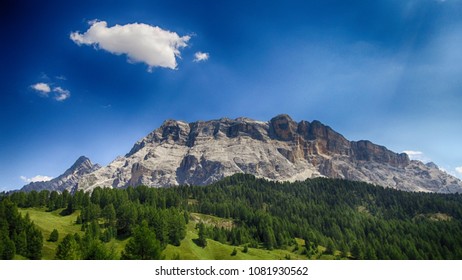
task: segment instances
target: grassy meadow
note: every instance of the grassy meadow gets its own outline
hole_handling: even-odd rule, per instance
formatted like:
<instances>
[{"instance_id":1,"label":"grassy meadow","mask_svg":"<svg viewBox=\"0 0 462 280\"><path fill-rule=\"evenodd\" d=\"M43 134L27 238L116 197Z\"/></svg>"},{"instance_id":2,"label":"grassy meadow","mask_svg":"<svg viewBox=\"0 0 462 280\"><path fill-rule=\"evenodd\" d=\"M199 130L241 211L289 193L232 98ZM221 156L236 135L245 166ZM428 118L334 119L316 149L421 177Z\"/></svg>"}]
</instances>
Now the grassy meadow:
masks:
<instances>
[{"instance_id":1,"label":"grassy meadow","mask_svg":"<svg viewBox=\"0 0 462 280\"><path fill-rule=\"evenodd\" d=\"M190 220L186 229L186 236L181 242L180 246L168 245L163 252L164 259L203 260L271 260L294 259L307 259L306 255L301 254L304 243L302 239L296 239L300 249L295 250L295 246L286 250L277 249L271 250L251 248L244 254L244 246L234 246L218 242L211 239L207 239L207 246L203 248L197 245L193 240L198 239L198 231L195 225L200 222L210 225L214 225L226 227L232 227L234 222L230 219L225 219L209 215L195 213L191 213ZM18 209L22 215L29 214L30 218L42 232L44 238L43 247L43 259L54 259L56 250L59 243L67 234L73 234L77 233L83 235L80 225L76 224L76 220L81 211L77 211L70 215L65 216L59 215L63 209L59 209L55 211L49 212L41 208ZM113 249L119 257L129 239L122 240L114 239L107 243L108 248ZM49 242L48 238L53 229L57 229L59 233L59 238L58 242ZM314 258L331 259L335 256L320 255ZM233 255L232 252L236 249L237 253ZM325 248L318 248L322 251ZM16 259L21 259L19 255Z\"/></svg>"}]
</instances>

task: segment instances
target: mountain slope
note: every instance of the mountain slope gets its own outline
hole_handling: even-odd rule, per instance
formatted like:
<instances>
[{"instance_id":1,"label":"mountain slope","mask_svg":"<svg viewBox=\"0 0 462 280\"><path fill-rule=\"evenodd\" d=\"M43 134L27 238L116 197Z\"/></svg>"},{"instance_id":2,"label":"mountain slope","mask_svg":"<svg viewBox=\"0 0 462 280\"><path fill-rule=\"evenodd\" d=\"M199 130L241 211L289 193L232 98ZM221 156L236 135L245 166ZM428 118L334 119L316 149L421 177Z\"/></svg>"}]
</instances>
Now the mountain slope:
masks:
<instances>
[{"instance_id":1,"label":"mountain slope","mask_svg":"<svg viewBox=\"0 0 462 280\"><path fill-rule=\"evenodd\" d=\"M77 187L77 184L81 177L85 175L95 171L102 167L97 164L93 164L86 156L82 156L77 159L75 163L60 176L49 181L39 182L33 182L26 185L20 190L25 191L33 191L31 190L39 191L44 190L57 191L61 192L65 190L72 191Z\"/></svg>"},{"instance_id":2,"label":"mountain slope","mask_svg":"<svg viewBox=\"0 0 462 280\"><path fill-rule=\"evenodd\" d=\"M440 170L434 165L410 160L406 154L398 154L368 141L349 141L340 134L318 121L311 122L306 121L296 122L286 115L279 115L267 122L256 121L246 118L240 118L233 120L225 118L217 120L188 123L174 120L167 120L157 129L136 143L128 154L117 158L107 166L82 176L78 181L78 189L90 190L97 186L117 188L143 184L154 187L160 187L185 184L206 185L225 177L237 173L247 173L272 180L292 181L321 176L367 182L398 189L410 191L441 192L462 192L462 182Z\"/></svg>"}]
</instances>

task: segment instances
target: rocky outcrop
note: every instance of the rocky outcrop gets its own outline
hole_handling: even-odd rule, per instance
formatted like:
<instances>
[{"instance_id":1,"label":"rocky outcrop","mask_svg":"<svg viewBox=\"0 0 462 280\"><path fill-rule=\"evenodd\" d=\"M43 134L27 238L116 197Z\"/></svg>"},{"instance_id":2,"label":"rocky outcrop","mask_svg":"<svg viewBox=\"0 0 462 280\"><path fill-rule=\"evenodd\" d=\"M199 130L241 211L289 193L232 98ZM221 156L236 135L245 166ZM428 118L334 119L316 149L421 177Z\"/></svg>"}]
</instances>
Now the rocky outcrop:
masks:
<instances>
[{"instance_id":1,"label":"rocky outcrop","mask_svg":"<svg viewBox=\"0 0 462 280\"><path fill-rule=\"evenodd\" d=\"M65 190L72 192L76 189L78 182L84 175L89 174L101 168L101 166L97 164L93 164L87 157L82 156L77 159L75 163L60 176L49 181L41 182L33 182L26 185L20 190L25 191L33 191L31 190L39 191L44 190L57 191L61 192Z\"/></svg>"},{"instance_id":2,"label":"rocky outcrop","mask_svg":"<svg viewBox=\"0 0 462 280\"><path fill-rule=\"evenodd\" d=\"M217 120L188 123L174 120L167 120L157 129L136 143L128 154L113 161L107 166L82 176L78 182L78 188L90 190L97 186L117 188L143 184L154 187L163 187L184 184L205 185L236 173L247 173L272 180L293 181L322 176L369 182L387 187L411 191L458 192L462 190L461 181L439 170L437 166L409 160L407 154L399 154L368 141L350 141L329 127L318 121L310 122L306 121L296 122L287 115L279 115L267 122L257 121L246 118L231 119L225 118Z\"/></svg>"}]
</instances>

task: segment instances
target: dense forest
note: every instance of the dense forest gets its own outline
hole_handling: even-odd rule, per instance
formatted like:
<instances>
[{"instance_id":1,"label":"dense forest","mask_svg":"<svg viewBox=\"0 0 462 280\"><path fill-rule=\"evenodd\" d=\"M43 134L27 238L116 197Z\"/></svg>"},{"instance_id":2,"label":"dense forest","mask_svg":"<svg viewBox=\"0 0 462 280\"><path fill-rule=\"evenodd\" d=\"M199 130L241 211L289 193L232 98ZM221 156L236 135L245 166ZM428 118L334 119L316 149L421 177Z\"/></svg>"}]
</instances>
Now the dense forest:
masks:
<instances>
[{"instance_id":1,"label":"dense forest","mask_svg":"<svg viewBox=\"0 0 462 280\"><path fill-rule=\"evenodd\" d=\"M108 189L96 188L90 193L79 191L72 194L66 191L62 193L45 191L17 192L0 196L0 254L2 259L12 259L16 254L32 259L39 259L43 238L58 241L58 231L44 238L27 216L18 215L17 208L38 208L50 211L60 210L63 216L79 211L75 223L81 225L81 233L67 235L58 243L55 259L113 259L118 257L108 243L113 239L129 239L120 257L124 259L160 259L167 244L179 246L186 234L186 226L190 221L190 213L203 213L232 221L232 226L225 227L197 222L198 238L195 242L198 246L207 247L207 239L245 248L285 249L297 247L296 238L304 240L302 254L309 258L322 253L350 259L462 259L462 194L437 194L404 192L359 182L321 178L292 183L273 182L255 178L250 175L237 174L208 186L183 186L167 188L131 187L124 189Z\"/></svg>"},{"instance_id":2,"label":"dense forest","mask_svg":"<svg viewBox=\"0 0 462 280\"><path fill-rule=\"evenodd\" d=\"M22 217L19 213L16 204L12 202L7 198L2 197L0 204L0 259L12 259L16 253L30 259L41 259L42 255L42 246L43 240L42 233L34 225L31 221L28 215Z\"/></svg>"}]
</instances>

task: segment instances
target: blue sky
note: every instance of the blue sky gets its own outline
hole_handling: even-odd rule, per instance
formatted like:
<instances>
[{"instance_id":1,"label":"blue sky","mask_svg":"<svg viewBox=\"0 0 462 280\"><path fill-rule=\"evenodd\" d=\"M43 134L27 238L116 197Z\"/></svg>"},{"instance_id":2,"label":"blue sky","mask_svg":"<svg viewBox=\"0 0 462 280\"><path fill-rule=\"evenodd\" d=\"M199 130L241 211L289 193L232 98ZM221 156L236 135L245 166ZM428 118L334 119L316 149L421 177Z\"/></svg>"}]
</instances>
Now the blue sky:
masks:
<instances>
[{"instance_id":1,"label":"blue sky","mask_svg":"<svg viewBox=\"0 0 462 280\"><path fill-rule=\"evenodd\" d=\"M462 146L462 0L312 1L124 1L36 1L2 0L0 20L1 51L0 66L0 190L18 189L29 181L59 176L81 155L86 155L94 162L106 165L117 156L126 154L135 142L159 126L166 119L179 119L189 121L245 116L260 120L267 120L280 113L286 113L296 120L320 120L351 140L367 139L398 152L412 151L413 157L433 161L450 173L462 177Z\"/></svg>"}]
</instances>

